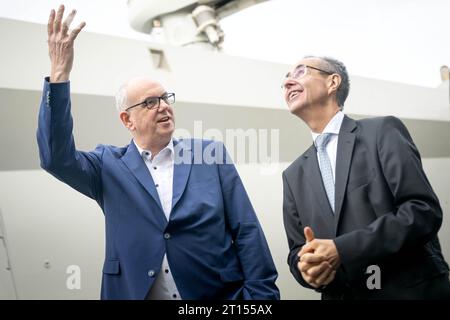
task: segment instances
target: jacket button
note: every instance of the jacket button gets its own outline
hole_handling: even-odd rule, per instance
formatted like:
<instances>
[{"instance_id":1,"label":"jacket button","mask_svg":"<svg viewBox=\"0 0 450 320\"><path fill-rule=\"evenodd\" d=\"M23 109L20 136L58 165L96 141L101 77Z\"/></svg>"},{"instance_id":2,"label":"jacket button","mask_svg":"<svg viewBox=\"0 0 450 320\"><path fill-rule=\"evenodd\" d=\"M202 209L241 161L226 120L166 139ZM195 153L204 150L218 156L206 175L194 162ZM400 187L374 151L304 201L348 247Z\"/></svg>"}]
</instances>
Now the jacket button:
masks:
<instances>
[{"instance_id":1,"label":"jacket button","mask_svg":"<svg viewBox=\"0 0 450 320\"><path fill-rule=\"evenodd\" d=\"M148 276L153 277L154 277L155 273L155 271L154 270L150 270L148 273Z\"/></svg>"},{"instance_id":2,"label":"jacket button","mask_svg":"<svg viewBox=\"0 0 450 320\"><path fill-rule=\"evenodd\" d=\"M164 236L165 239L168 239L172 236L168 233L165 233Z\"/></svg>"}]
</instances>

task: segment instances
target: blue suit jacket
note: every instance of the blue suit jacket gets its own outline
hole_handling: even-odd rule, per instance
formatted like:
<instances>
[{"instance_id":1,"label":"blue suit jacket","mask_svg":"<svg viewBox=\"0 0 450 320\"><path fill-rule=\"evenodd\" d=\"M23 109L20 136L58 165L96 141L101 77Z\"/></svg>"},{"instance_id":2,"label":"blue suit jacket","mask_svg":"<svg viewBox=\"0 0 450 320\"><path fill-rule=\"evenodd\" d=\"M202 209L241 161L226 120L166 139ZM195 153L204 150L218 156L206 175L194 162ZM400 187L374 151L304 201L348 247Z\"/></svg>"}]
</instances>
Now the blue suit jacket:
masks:
<instances>
[{"instance_id":1,"label":"blue suit jacket","mask_svg":"<svg viewBox=\"0 0 450 320\"><path fill-rule=\"evenodd\" d=\"M102 299L144 299L160 270L164 254L167 253L173 276L183 299L279 299L279 293L275 283L277 273L264 235L248 197L234 165L228 164L198 162L193 151L209 152L218 159L227 157L223 144L209 141L193 140L174 141L175 156L172 209L169 221L165 218L153 180L134 143L124 147L100 145L92 152L77 151L72 134L72 121L69 83L51 84L46 80L40 109L37 136L42 167L54 176L97 202L104 212L106 227L106 248L101 295Z\"/></svg>"}]
</instances>

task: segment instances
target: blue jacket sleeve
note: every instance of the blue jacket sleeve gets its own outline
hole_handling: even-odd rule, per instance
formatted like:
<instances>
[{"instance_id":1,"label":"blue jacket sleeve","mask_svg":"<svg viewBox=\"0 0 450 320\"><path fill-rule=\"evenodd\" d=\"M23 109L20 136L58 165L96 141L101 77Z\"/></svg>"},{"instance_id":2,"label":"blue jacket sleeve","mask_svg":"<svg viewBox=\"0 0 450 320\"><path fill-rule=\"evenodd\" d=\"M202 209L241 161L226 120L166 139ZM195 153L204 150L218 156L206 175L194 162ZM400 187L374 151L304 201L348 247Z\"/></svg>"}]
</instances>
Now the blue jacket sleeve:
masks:
<instances>
[{"instance_id":1,"label":"blue jacket sleeve","mask_svg":"<svg viewBox=\"0 0 450 320\"><path fill-rule=\"evenodd\" d=\"M232 233L233 240L240 260L244 275L244 299L280 299L279 291L275 283L277 276L277 272L265 237L256 215L241 180L235 167L231 161L224 146L220 144L223 151L223 163L218 165L225 210L228 225Z\"/></svg>"},{"instance_id":2,"label":"blue jacket sleeve","mask_svg":"<svg viewBox=\"0 0 450 320\"><path fill-rule=\"evenodd\" d=\"M48 78L45 78L43 94L39 112L37 135L37 139L41 164L42 168L60 180L64 182L85 195L95 200L102 206L101 199L101 160L103 152L103 147L99 146L94 152L82 152L76 150L75 144L72 132L73 126L73 122L71 114L70 82L58 83L49 83Z\"/></svg>"}]
</instances>

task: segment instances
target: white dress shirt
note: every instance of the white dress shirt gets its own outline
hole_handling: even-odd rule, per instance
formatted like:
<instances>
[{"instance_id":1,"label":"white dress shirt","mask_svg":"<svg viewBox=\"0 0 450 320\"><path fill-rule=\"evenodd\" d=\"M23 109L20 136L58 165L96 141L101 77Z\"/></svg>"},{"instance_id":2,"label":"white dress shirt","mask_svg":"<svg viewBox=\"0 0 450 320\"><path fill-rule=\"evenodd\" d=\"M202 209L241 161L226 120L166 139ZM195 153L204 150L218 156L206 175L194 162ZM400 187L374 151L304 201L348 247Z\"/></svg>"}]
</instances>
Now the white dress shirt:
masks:
<instances>
[{"instance_id":1,"label":"white dress shirt","mask_svg":"<svg viewBox=\"0 0 450 320\"><path fill-rule=\"evenodd\" d=\"M335 184L335 174L337 149L339 133L342 123L344 117L344 113L340 110L329 122L324 129L322 133L316 133L311 131L312 137L315 144L316 139L320 134L325 133L333 133L326 147L326 151L330 160L333 174L333 181ZM319 154L317 154L318 160L319 162Z\"/></svg>"},{"instance_id":2,"label":"white dress shirt","mask_svg":"<svg viewBox=\"0 0 450 320\"><path fill-rule=\"evenodd\" d=\"M134 142L146 165L153 179L166 219L169 220L171 211L173 190L174 149L172 139L168 145L152 158L151 152L140 147ZM172 274L167 258L165 253L162 263L161 269L157 276L149 293L146 299L153 300L180 300L181 298L174 280Z\"/></svg>"}]
</instances>

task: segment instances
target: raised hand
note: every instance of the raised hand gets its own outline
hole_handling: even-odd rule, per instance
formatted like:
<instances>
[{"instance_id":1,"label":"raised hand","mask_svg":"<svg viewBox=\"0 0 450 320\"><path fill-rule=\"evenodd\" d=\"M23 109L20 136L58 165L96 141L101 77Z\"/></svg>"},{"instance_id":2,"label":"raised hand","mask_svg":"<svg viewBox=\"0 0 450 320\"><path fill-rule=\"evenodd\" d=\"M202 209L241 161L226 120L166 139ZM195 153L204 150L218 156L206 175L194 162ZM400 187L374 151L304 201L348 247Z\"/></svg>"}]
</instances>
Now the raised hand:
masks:
<instances>
[{"instance_id":1,"label":"raised hand","mask_svg":"<svg viewBox=\"0 0 450 320\"><path fill-rule=\"evenodd\" d=\"M78 27L69 32L70 25L73 20L77 10L73 10L63 22L64 8L62 4L56 13L52 10L49 17L48 26L48 38L49 54L51 62L51 69L50 82L61 82L68 81L73 64L74 54L74 42L77 36L86 24L85 22L80 23Z\"/></svg>"}]
</instances>

